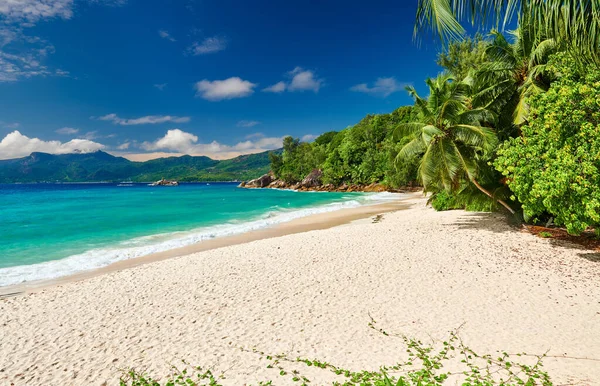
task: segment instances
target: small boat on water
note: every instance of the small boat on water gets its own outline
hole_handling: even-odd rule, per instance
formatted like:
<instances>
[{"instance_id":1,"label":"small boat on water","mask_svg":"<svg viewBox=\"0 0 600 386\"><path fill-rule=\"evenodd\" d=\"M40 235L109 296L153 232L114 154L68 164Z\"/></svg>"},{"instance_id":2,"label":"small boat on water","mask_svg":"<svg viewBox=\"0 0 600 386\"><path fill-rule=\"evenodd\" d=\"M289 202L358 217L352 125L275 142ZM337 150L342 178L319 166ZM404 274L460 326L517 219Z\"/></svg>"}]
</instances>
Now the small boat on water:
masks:
<instances>
[{"instance_id":1,"label":"small boat on water","mask_svg":"<svg viewBox=\"0 0 600 386\"><path fill-rule=\"evenodd\" d=\"M149 184L149 186L177 186L180 184L176 181L165 180L164 178L160 180L153 183Z\"/></svg>"}]
</instances>

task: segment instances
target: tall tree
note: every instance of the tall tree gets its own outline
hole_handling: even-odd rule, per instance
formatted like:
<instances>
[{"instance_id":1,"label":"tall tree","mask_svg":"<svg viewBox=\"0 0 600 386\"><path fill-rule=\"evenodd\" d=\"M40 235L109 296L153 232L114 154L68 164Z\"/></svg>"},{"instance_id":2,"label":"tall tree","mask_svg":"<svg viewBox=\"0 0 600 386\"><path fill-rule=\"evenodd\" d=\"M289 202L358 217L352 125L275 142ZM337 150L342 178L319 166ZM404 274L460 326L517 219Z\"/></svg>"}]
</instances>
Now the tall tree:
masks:
<instances>
[{"instance_id":1,"label":"tall tree","mask_svg":"<svg viewBox=\"0 0 600 386\"><path fill-rule=\"evenodd\" d=\"M399 151L397 159L403 161L420 155L419 175L426 191L438 191L456 192L465 180L473 184L482 192L502 205L513 214L515 212L504 201L497 199L477 181L481 165L487 161L497 146L498 142L495 132L491 129L482 125L482 123L493 119L493 115L485 108L469 109L470 102L468 97L469 85L463 82L457 82L448 74L443 74L435 78L426 80L431 95L426 99L420 98L413 87L406 88L414 98L418 120L411 123L399 124L398 129L402 136L411 136L412 140Z\"/></svg>"},{"instance_id":2,"label":"tall tree","mask_svg":"<svg viewBox=\"0 0 600 386\"><path fill-rule=\"evenodd\" d=\"M529 109L527 99L531 96L547 90L554 75L547 68L547 64L552 54L559 52L559 46L554 39L546 38L536 39L531 31L531 25L523 21L516 30L509 32L511 42L499 31L492 31L493 40L487 45L486 50L487 61L480 66L478 70L473 73L474 105L483 106L494 111L502 118L498 128L502 131L511 131L506 128L515 127L523 124L527 118Z\"/></svg>"},{"instance_id":3,"label":"tall tree","mask_svg":"<svg viewBox=\"0 0 600 386\"><path fill-rule=\"evenodd\" d=\"M533 39L539 41L543 38L551 38L575 54L574 58L583 62L591 62L597 65L600 63L600 0L419 0L416 16L415 36L429 29L445 42L462 37L465 32L461 22L466 20L477 26L486 26L493 22L498 28L503 28L516 16L519 22L525 19L531 22Z\"/></svg>"}]
</instances>

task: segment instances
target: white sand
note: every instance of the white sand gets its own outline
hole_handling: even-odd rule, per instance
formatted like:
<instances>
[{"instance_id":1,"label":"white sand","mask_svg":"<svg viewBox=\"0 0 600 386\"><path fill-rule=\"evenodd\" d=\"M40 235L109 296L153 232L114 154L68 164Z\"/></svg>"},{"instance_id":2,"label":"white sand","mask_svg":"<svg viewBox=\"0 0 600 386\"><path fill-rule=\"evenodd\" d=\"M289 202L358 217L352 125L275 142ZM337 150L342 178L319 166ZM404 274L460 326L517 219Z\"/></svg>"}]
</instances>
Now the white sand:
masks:
<instances>
[{"instance_id":1,"label":"white sand","mask_svg":"<svg viewBox=\"0 0 600 386\"><path fill-rule=\"evenodd\" d=\"M467 345L482 353L521 352L600 358L600 255L544 240L508 227L497 215L432 211L419 199L411 209L386 214L380 223L363 220L344 226L256 241L161 261L58 286L37 293L0 300L0 385L116 385L121 368L133 366L157 375L168 374L170 365L184 360L225 372L225 384L237 385L269 379L285 384L255 353L241 351L238 347L321 359L355 370L396 363L405 352L400 340L383 336L368 327L370 313L383 329L421 338L444 339L449 331L463 325L459 333ZM600 384L600 361L547 358L544 366L557 384ZM329 378L328 372L315 372L325 378L312 378L315 386Z\"/></svg>"}]
</instances>

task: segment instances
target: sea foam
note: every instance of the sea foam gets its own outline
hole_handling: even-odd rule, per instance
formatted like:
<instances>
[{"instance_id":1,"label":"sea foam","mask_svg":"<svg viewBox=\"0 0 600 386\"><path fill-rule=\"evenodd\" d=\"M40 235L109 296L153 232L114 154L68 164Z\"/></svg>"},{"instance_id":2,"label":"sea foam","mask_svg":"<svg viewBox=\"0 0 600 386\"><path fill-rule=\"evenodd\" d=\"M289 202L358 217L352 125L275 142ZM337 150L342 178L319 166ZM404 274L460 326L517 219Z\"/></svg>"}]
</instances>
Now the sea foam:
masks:
<instances>
[{"instance_id":1,"label":"sea foam","mask_svg":"<svg viewBox=\"0 0 600 386\"><path fill-rule=\"evenodd\" d=\"M74 255L61 259L35 264L10 267L0 269L0 287L19 284L32 281L49 280L107 266L116 262L148 255L191 245L203 241L221 237L231 236L265 228L315 214L325 213L398 199L401 195L396 193L378 193L374 194L366 194L360 197L352 196L345 201L295 210L271 210L252 220L243 222L238 221L232 221L225 224L199 228L188 231L157 234L139 237L119 243L111 248L93 249L80 254Z\"/></svg>"}]
</instances>

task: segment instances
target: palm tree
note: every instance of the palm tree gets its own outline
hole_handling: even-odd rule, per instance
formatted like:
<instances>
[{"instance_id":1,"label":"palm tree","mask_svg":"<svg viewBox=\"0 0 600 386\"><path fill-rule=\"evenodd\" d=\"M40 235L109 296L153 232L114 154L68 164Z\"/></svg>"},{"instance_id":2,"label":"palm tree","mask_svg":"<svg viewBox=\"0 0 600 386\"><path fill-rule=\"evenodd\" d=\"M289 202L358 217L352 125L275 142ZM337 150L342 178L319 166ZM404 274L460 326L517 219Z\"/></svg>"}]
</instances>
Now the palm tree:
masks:
<instances>
[{"instance_id":1,"label":"palm tree","mask_svg":"<svg viewBox=\"0 0 600 386\"><path fill-rule=\"evenodd\" d=\"M527 98L537 93L547 91L553 76L547 72L547 64L551 55L558 51L559 47L555 40L549 38L535 39L529 23L522 22L518 29L509 32L512 38L512 43L508 41L502 33L494 30L491 34L493 38L486 49L487 62L473 74L472 84L474 95L473 102L475 106L482 106L495 112L502 117L510 117L512 121L499 123L501 127L509 125L520 126L525 122L528 116L528 109Z\"/></svg>"},{"instance_id":2,"label":"palm tree","mask_svg":"<svg viewBox=\"0 0 600 386\"><path fill-rule=\"evenodd\" d=\"M463 82L455 82L451 75L443 74L435 78L425 80L430 90L430 95L426 100L418 96L414 88L408 86L407 91L414 97L418 121L399 125L398 129L402 136L408 136L413 139L401 149L397 157L397 161L411 159L417 156L421 156L418 173L426 191L439 191L443 190L456 192L465 181L472 183L482 192L502 205L514 215L514 211L505 202L496 198L477 181L480 164L488 160L498 143L495 132L480 123L492 120L494 116L485 108L471 109L467 108L470 102L468 97L469 85Z\"/></svg>"},{"instance_id":3,"label":"palm tree","mask_svg":"<svg viewBox=\"0 0 600 386\"><path fill-rule=\"evenodd\" d=\"M532 37L534 41L541 41L546 38L552 39L572 52L575 59L587 62L600 63L600 0L418 0L418 5L416 17L415 36L430 28L443 42L463 37L464 31L460 21L469 20L473 25L484 26L494 23L497 27L506 25L516 15L520 25L523 20L531 23Z\"/></svg>"}]
</instances>

